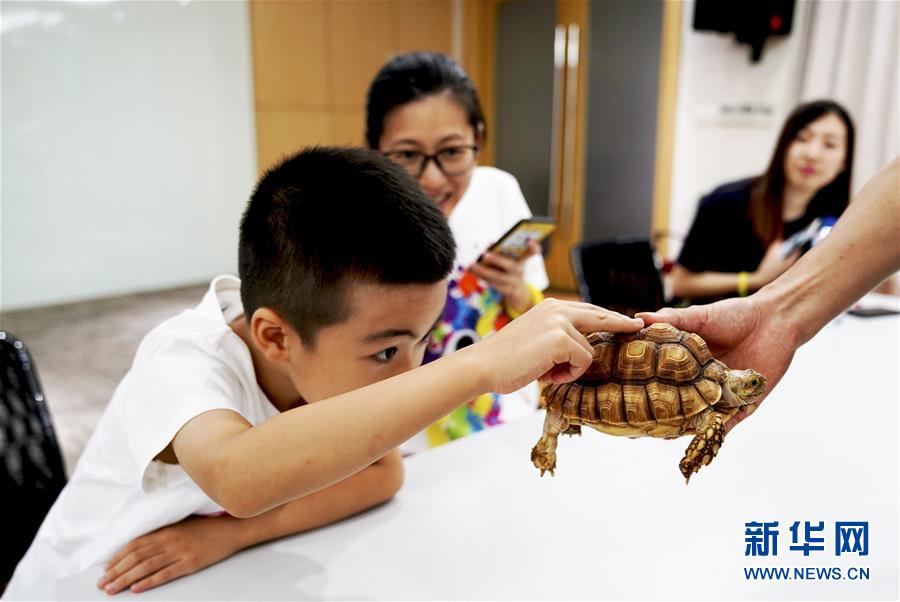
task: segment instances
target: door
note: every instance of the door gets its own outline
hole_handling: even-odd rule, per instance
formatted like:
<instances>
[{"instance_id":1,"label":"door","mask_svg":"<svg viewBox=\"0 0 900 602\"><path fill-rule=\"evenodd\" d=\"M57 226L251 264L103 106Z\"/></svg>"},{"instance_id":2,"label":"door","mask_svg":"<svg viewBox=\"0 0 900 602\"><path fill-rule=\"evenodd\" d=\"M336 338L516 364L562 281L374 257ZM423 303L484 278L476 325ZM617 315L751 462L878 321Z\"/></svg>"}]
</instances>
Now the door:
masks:
<instances>
[{"instance_id":1,"label":"door","mask_svg":"<svg viewBox=\"0 0 900 602\"><path fill-rule=\"evenodd\" d=\"M571 249L583 241L635 236L650 237L655 224L665 224L671 161L671 137L674 120L674 74L677 69L677 32L681 9L677 2L636 2L628 0L533 2L511 0L500 2L496 12L496 72L492 80L496 109L496 165L517 176L533 212L553 216L558 226L545 259L552 289L573 292L577 289L570 262Z\"/></svg>"}]
</instances>

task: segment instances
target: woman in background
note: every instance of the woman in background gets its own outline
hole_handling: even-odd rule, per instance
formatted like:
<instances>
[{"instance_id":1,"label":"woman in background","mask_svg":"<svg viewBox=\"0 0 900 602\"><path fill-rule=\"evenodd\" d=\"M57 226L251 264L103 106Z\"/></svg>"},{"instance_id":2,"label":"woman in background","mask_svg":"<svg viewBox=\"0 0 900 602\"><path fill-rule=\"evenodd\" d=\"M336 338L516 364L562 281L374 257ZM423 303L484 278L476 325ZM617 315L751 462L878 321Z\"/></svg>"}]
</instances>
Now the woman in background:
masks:
<instances>
[{"instance_id":1,"label":"woman in background","mask_svg":"<svg viewBox=\"0 0 900 602\"><path fill-rule=\"evenodd\" d=\"M693 224L671 275L674 297L705 301L730 296L744 296L772 281L787 269L800 256L800 251L794 251L784 257L780 248L783 241L808 227L815 218L839 218L849 202L854 146L854 126L846 110L834 101L822 100L801 105L789 116L780 134L773 156L766 172L759 176L723 185L702 199Z\"/></svg>"},{"instance_id":2,"label":"woman in background","mask_svg":"<svg viewBox=\"0 0 900 602\"><path fill-rule=\"evenodd\" d=\"M515 177L494 167L475 166L486 135L486 125L474 85L461 67L444 54L418 52L401 55L384 65L371 83L367 96L366 143L405 168L447 217L457 245L456 263L451 278L444 315L433 332L425 362L482 339L542 300L548 280L538 245L532 245L529 254L518 261L485 251L510 228L531 213ZM537 406L537 387L532 385L512 395L484 395L434 424L402 448L409 453L432 447L492 425L531 413Z\"/></svg>"}]
</instances>

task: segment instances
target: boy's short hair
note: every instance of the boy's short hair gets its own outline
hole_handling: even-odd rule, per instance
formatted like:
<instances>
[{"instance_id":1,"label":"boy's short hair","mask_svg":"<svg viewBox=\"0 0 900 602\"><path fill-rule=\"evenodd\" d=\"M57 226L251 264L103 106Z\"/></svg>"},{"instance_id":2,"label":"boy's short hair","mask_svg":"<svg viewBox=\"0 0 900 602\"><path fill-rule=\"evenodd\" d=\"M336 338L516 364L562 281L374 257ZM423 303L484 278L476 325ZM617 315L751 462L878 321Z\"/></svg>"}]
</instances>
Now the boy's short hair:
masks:
<instances>
[{"instance_id":1,"label":"boy's short hair","mask_svg":"<svg viewBox=\"0 0 900 602\"><path fill-rule=\"evenodd\" d=\"M267 171L257 185L241 221L239 244L239 269L242 301L248 321L258 307L271 307L295 329L305 344L314 345L318 330L346 319L350 311L347 294L351 284L358 282L394 285L436 283L448 276L455 256L455 245L447 221L437 206L426 197L416 181L401 168L377 153L364 149L313 147L300 152Z\"/></svg>"}]
</instances>

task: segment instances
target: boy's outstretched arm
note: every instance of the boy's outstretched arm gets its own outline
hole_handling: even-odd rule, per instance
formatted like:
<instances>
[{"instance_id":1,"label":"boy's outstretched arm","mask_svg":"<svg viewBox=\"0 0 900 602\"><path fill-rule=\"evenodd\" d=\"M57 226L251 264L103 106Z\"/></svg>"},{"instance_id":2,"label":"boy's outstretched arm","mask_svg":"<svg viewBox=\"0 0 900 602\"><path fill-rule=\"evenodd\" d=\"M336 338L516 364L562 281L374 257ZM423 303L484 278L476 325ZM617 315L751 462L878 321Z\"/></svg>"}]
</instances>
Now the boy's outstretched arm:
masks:
<instances>
[{"instance_id":1,"label":"boy's outstretched arm","mask_svg":"<svg viewBox=\"0 0 900 602\"><path fill-rule=\"evenodd\" d=\"M390 499L402 485L403 467L401 455L395 450L370 466L340 482L251 518L193 516L138 538L126 545L107 563L105 573L96 586L111 594L127 589L136 592L142 592L180 577L191 574L224 559L240 550L262 542L320 527L353 515Z\"/></svg>"},{"instance_id":2,"label":"boy's outstretched arm","mask_svg":"<svg viewBox=\"0 0 900 602\"><path fill-rule=\"evenodd\" d=\"M643 322L588 304L547 299L491 337L437 361L380 382L326 400L291 410L253 427L236 413L217 409L192 418L176 435L172 444L179 462L194 481L233 516L250 517L321 489L354 474L458 406L486 392L509 393L538 378L560 382L573 380L587 369L592 359L591 348L581 332L606 331L635 332Z\"/></svg>"}]
</instances>

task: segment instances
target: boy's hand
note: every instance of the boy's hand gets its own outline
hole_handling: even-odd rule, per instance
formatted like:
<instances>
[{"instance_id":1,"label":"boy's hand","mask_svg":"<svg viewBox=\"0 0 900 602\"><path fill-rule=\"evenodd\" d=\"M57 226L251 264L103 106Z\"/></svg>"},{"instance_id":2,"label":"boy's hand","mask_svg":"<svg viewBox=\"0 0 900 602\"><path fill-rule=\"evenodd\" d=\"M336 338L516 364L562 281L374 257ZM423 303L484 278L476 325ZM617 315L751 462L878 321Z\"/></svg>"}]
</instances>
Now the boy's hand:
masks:
<instances>
[{"instance_id":1,"label":"boy's hand","mask_svg":"<svg viewBox=\"0 0 900 602\"><path fill-rule=\"evenodd\" d=\"M583 334L597 331L620 332L635 332L643 326L643 321L586 303L546 299L492 336L471 347L471 352L484 354L477 362L486 369L487 378L486 389L498 393L509 393L517 390L536 379L548 382L560 383L574 380L590 366L592 359L592 348Z\"/></svg>"},{"instance_id":2,"label":"boy's hand","mask_svg":"<svg viewBox=\"0 0 900 602\"><path fill-rule=\"evenodd\" d=\"M106 572L96 586L111 595L130 588L135 593L142 592L175 579L195 572L226 558L239 550L234 538L222 532L231 522L239 520L229 516L221 517L191 516L176 524L165 527L133 540L119 551L106 565Z\"/></svg>"}]
</instances>

